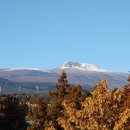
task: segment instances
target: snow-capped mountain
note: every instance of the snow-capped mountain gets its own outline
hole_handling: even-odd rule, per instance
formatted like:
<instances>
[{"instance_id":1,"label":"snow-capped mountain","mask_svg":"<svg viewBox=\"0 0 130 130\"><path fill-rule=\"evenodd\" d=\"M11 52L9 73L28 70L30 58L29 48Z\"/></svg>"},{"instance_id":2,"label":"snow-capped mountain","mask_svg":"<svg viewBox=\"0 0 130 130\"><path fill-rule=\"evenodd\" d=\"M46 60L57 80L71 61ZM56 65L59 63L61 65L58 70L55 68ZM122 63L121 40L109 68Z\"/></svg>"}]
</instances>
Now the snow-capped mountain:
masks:
<instances>
[{"instance_id":1,"label":"snow-capped mountain","mask_svg":"<svg viewBox=\"0 0 130 130\"><path fill-rule=\"evenodd\" d=\"M103 72L109 72L107 70L97 67L96 65L85 63L71 62L66 62L61 66L60 65L59 69L74 69L86 71L90 71Z\"/></svg>"},{"instance_id":2,"label":"snow-capped mountain","mask_svg":"<svg viewBox=\"0 0 130 130\"><path fill-rule=\"evenodd\" d=\"M70 84L78 84L85 88L92 88L93 84L100 80L101 78L105 78L109 80L108 81L112 89L116 87L122 87L126 84L127 84L128 73L117 72L113 72L97 67L96 65L84 63L70 62L66 62L58 68L47 70L36 68L6 68L0 69L0 78L2 78L0 82L0 84L4 84L2 83L5 82L5 86L8 84L10 87L12 83L12 87L11 89L13 89L13 87L18 85L21 84L21 85L25 84L26 91L28 89L32 89L32 85L33 83L33 88L35 88L35 85L41 83L42 83L41 88L48 90L52 89L57 81L62 72L64 71L67 73L67 77ZM7 90L11 88L6 88L6 90Z\"/></svg>"},{"instance_id":3,"label":"snow-capped mountain","mask_svg":"<svg viewBox=\"0 0 130 130\"><path fill-rule=\"evenodd\" d=\"M88 71L103 72L108 72L110 71L100 68L93 64L84 63L72 62L69 61L64 63L59 67L55 69L61 70L68 69L72 69L74 71L75 70ZM54 69L48 70L37 68L31 68L22 67L18 68L6 68L0 69L0 71L30 71L28 70L32 71L30 70L34 71L49 72L53 70L56 70Z\"/></svg>"}]
</instances>

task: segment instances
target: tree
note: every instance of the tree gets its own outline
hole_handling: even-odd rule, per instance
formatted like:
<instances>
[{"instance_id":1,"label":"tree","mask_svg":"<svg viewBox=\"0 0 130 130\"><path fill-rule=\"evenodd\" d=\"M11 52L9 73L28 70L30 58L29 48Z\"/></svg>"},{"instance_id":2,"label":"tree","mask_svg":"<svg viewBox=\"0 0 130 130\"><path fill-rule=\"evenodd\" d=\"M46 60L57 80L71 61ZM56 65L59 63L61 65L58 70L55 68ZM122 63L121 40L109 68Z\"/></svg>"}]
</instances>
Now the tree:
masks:
<instances>
[{"instance_id":1,"label":"tree","mask_svg":"<svg viewBox=\"0 0 130 130\"><path fill-rule=\"evenodd\" d=\"M123 92L124 96L123 102L124 101L125 102L124 105L124 109L125 109L129 108L130 110L130 75L129 75L127 80L128 82L128 84L124 86ZM129 127L130 122L130 118L129 118L126 124L126 125L128 128L129 129L130 129L130 125Z\"/></svg>"},{"instance_id":2,"label":"tree","mask_svg":"<svg viewBox=\"0 0 130 130\"><path fill-rule=\"evenodd\" d=\"M130 117L130 109L123 109L123 106L124 102L122 102L123 98L123 92L118 88L111 92L109 88L109 86L106 79L102 79L100 82L95 85L95 89L92 92L92 96L86 98L85 101L81 102L81 109L77 109L74 103L70 100L64 100L62 104L63 104L64 107L63 114L62 116L58 118L58 122L64 129L65 130L123 130L127 128L126 125L127 122Z\"/></svg>"},{"instance_id":3,"label":"tree","mask_svg":"<svg viewBox=\"0 0 130 130\"><path fill-rule=\"evenodd\" d=\"M4 130L4 126L3 124L4 122L3 123L4 119L3 121L4 115L4 111L5 107L4 102L2 97L0 97L0 128L3 130Z\"/></svg>"},{"instance_id":4,"label":"tree","mask_svg":"<svg viewBox=\"0 0 130 130\"><path fill-rule=\"evenodd\" d=\"M53 122L55 128L58 129L62 129L58 124L57 119L61 114L62 109L63 111L63 107L62 103L66 94L68 93L68 88L70 85L68 83L67 77L65 72L62 72L62 73L56 84L55 90L52 92L50 92L50 94L52 98L52 100L49 108L48 109L48 114L49 120L52 120L52 124Z\"/></svg>"},{"instance_id":5,"label":"tree","mask_svg":"<svg viewBox=\"0 0 130 130\"><path fill-rule=\"evenodd\" d=\"M71 102L75 103L76 108L79 109L81 108L81 104L79 104L87 98L87 97L91 96L91 93L88 91L84 89L82 89L80 85L70 85L69 89L68 87L68 92L65 96L64 100L71 100Z\"/></svg>"},{"instance_id":6,"label":"tree","mask_svg":"<svg viewBox=\"0 0 130 130\"><path fill-rule=\"evenodd\" d=\"M47 115L47 106L46 102L45 102L43 97L42 96L38 96L35 101L34 104L33 108L32 109L32 121L33 123L31 127L31 130L43 130L45 126L45 122Z\"/></svg>"},{"instance_id":7,"label":"tree","mask_svg":"<svg viewBox=\"0 0 130 130\"><path fill-rule=\"evenodd\" d=\"M68 88L70 85L68 83L67 76L65 72L62 72L62 73L56 84L55 89L55 91L54 92L50 92L50 95L54 97L55 98L60 97L58 98L63 98L67 93Z\"/></svg>"},{"instance_id":8,"label":"tree","mask_svg":"<svg viewBox=\"0 0 130 130\"><path fill-rule=\"evenodd\" d=\"M4 106L2 110L3 114L2 120L2 124L1 123L0 125L3 125L0 127L3 128L5 130L22 130L26 129L27 125L25 121L25 117L27 113L26 105L24 103L20 102L21 101L17 98L12 96L8 96L10 97L5 97L7 98L3 99L3 106Z\"/></svg>"},{"instance_id":9,"label":"tree","mask_svg":"<svg viewBox=\"0 0 130 130\"><path fill-rule=\"evenodd\" d=\"M130 77L129 75L127 82L128 80L128 84L126 85L125 86L123 92L124 93L125 107L126 107L130 108Z\"/></svg>"}]
</instances>

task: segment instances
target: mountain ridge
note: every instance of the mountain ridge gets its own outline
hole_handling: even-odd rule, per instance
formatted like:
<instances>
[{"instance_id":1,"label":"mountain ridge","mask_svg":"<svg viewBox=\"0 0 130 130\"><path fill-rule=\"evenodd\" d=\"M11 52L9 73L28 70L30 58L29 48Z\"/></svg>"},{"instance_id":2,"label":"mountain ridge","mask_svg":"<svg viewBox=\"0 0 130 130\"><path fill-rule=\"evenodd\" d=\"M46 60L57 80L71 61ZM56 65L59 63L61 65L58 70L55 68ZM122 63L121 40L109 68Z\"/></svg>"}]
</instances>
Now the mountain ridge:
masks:
<instances>
[{"instance_id":1,"label":"mountain ridge","mask_svg":"<svg viewBox=\"0 0 130 130\"><path fill-rule=\"evenodd\" d=\"M28 67L16 67L4 68L0 68L0 71L10 71L25 70L34 70L44 72L50 72L54 70L61 69L59 70L69 69L85 71L90 71L101 72L116 73L128 73L126 72L120 72L112 71L105 69L99 67L94 64L86 63L75 62L69 61L64 62L61 66L55 68L47 69Z\"/></svg>"},{"instance_id":2,"label":"mountain ridge","mask_svg":"<svg viewBox=\"0 0 130 130\"><path fill-rule=\"evenodd\" d=\"M66 62L65 63L61 65L61 66L54 69L44 70L45 69L31 68L10 68L0 69L0 78L3 78L11 81L14 82L12 83L17 82L18 85L18 82L22 84L22 82L30 83L34 85L36 83L44 83L55 84L57 81L62 72L65 71L67 74L68 80L70 84L78 84L85 88L92 88L92 86L102 78L107 78L112 89L118 87L122 87L126 84L127 84L128 73L120 72L113 72L99 68L97 66L90 64L89 65L85 63ZM44 88L44 84L42 87ZM28 86L31 87L31 85ZM96 70L97 69L99 70Z\"/></svg>"}]
</instances>

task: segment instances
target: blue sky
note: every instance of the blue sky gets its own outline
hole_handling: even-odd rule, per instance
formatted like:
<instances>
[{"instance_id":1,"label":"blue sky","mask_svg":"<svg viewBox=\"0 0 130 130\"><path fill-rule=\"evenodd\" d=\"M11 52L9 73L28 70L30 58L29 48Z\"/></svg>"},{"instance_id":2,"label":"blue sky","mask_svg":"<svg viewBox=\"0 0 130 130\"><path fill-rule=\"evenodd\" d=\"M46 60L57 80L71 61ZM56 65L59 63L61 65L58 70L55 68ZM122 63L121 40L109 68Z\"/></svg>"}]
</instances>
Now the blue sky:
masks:
<instances>
[{"instance_id":1,"label":"blue sky","mask_svg":"<svg viewBox=\"0 0 130 130\"><path fill-rule=\"evenodd\" d=\"M71 61L91 63L103 68L114 71L119 71L128 72L130 69L130 1L128 0L122 1L124 0L37 0L1 0L0 3L0 68L13 67L32 67L43 68L47 69L50 68L54 68L60 65L66 61Z\"/></svg>"}]
</instances>

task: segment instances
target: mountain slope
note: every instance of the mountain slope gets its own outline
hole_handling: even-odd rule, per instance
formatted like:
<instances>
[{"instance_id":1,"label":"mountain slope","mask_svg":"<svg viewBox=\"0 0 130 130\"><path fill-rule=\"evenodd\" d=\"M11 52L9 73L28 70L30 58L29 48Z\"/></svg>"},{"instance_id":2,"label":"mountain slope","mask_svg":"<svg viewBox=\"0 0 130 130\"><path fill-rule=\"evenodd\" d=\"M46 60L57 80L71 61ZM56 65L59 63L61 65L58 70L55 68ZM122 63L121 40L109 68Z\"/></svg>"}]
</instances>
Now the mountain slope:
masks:
<instances>
[{"instance_id":1,"label":"mountain slope","mask_svg":"<svg viewBox=\"0 0 130 130\"><path fill-rule=\"evenodd\" d=\"M107 78L112 89L113 88L118 87L123 87L125 83L126 85L127 83L128 73L116 72L112 72L98 67L92 64L81 63L73 62L66 62L58 68L54 69L53 72L59 74L63 71L65 71L67 74L69 81L72 83L81 84L79 85L85 86L87 85L91 86L102 78Z\"/></svg>"},{"instance_id":2,"label":"mountain slope","mask_svg":"<svg viewBox=\"0 0 130 130\"><path fill-rule=\"evenodd\" d=\"M31 85L25 85L26 90L27 88L30 89L32 84L33 87L32 88L34 89L36 84L41 83L46 83L45 87L49 82L50 86L52 83L53 87L51 88L54 88L54 85L62 72L63 71L65 71L67 74L68 79L70 84L78 84L84 87L84 88L91 89L93 84L100 80L100 78L107 78L110 84L111 88L119 87L123 87L126 83L127 84L128 73L121 73L111 72L107 70L103 69L91 64L82 63L72 62L65 62L64 64L59 67L55 69L47 70L38 69L34 68L14 68L0 69L0 77L3 78L4 78L14 82L12 83L16 83L16 86L18 86L18 84L22 84L22 82L25 82ZM42 88L44 88L44 84L41 84Z\"/></svg>"}]
</instances>

